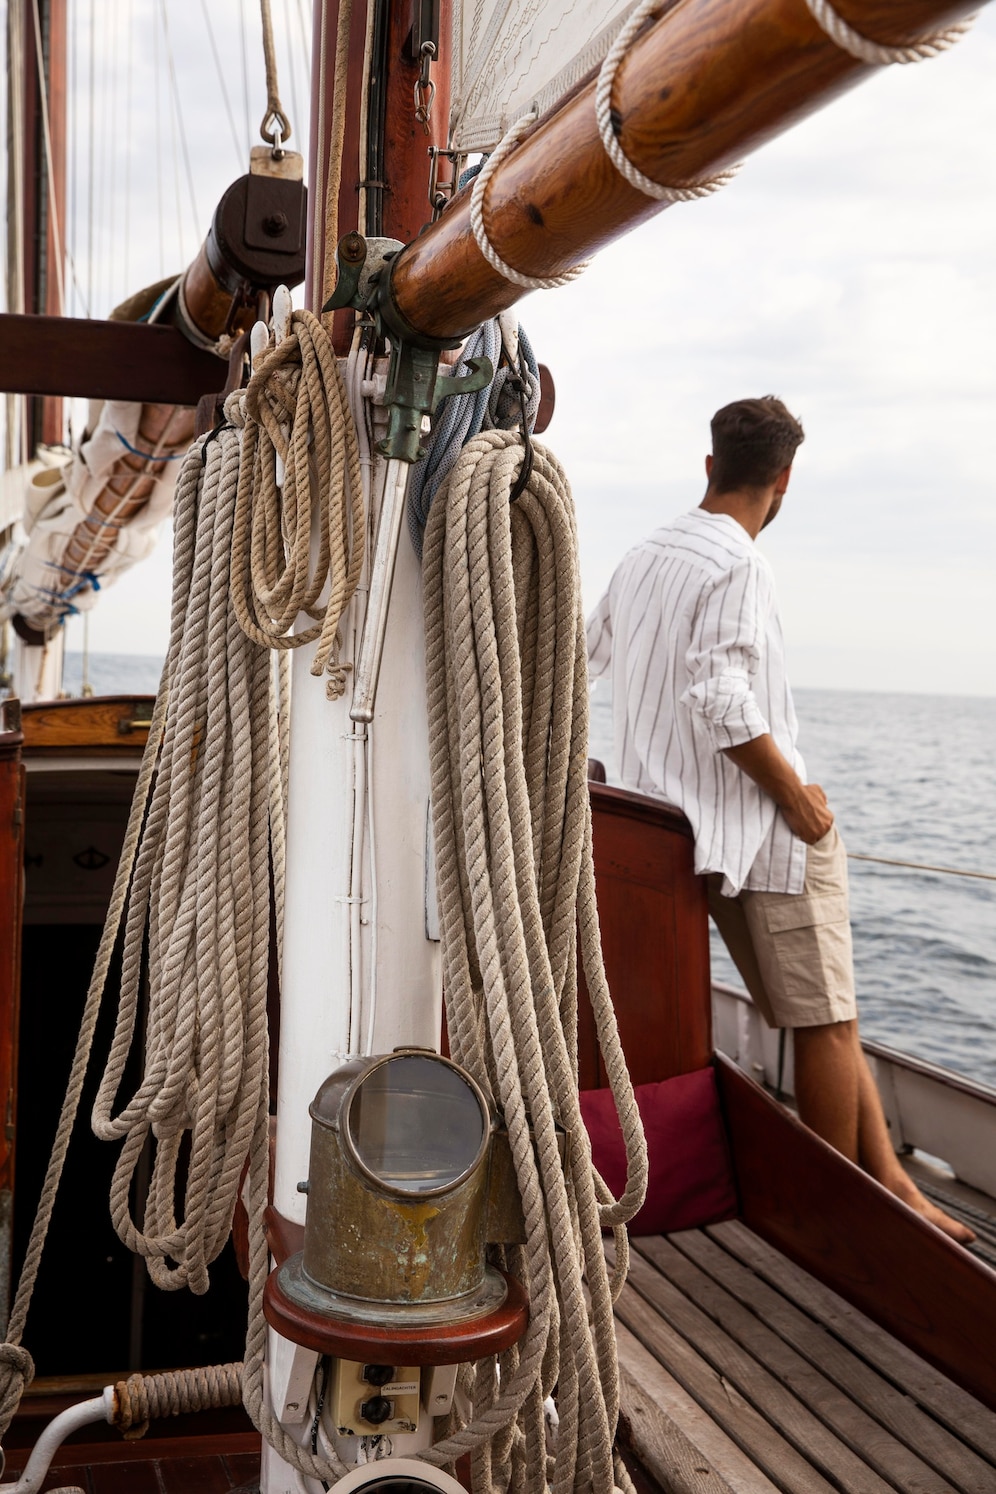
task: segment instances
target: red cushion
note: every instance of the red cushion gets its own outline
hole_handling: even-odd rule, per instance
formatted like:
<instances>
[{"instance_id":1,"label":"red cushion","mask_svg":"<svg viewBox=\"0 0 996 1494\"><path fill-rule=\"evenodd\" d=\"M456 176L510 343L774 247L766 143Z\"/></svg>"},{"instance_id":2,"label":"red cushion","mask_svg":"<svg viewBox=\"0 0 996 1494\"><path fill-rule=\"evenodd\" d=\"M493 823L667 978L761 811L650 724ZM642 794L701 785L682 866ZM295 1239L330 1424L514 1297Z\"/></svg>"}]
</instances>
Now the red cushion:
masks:
<instances>
[{"instance_id":1,"label":"red cushion","mask_svg":"<svg viewBox=\"0 0 996 1494\"><path fill-rule=\"evenodd\" d=\"M649 1182L646 1202L628 1226L632 1235L660 1234L696 1227L737 1216L738 1208L732 1167L714 1074L712 1067L637 1087L635 1093L646 1136L649 1159ZM595 1166L615 1196L619 1196L625 1183L626 1165L624 1142L609 1088L581 1092L581 1113L590 1138Z\"/></svg>"}]
</instances>

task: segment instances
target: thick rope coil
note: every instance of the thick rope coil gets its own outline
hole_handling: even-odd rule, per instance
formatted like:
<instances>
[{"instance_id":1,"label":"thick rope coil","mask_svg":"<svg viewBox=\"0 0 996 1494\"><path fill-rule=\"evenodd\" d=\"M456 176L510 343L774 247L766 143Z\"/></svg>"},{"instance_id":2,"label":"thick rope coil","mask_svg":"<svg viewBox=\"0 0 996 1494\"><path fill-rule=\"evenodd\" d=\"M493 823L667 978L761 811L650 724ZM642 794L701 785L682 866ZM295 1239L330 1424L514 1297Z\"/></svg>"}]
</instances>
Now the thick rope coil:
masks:
<instances>
[{"instance_id":1,"label":"thick rope coil","mask_svg":"<svg viewBox=\"0 0 996 1494\"><path fill-rule=\"evenodd\" d=\"M151 1278L164 1289L208 1290L208 1266L227 1243L242 1170L267 1084L266 986L269 949L270 783L280 775L270 723L273 687L269 653L246 638L231 610L229 575L239 469L239 433L232 425L192 449L181 472L176 499L172 628L160 700L166 700L155 777L128 893L118 1013L109 1055L93 1108L92 1125L98 1138L123 1141L111 1186L111 1222L127 1247L146 1258ZM130 1054L144 1040L144 1071L135 1093L114 1113ZM154 1147L148 1198L135 1192L135 1175L146 1144ZM225 405L229 423L237 417L238 394ZM141 1020L147 947L147 1012Z\"/></svg>"},{"instance_id":2,"label":"thick rope coil","mask_svg":"<svg viewBox=\"0 0 996 1494\"><path fill-rule=\"evenodd\" d=\"M888 46L868 39L848 24L827 0L805 0L808 9L819 26L839 48L858 60L869 65L910 64L933 59L960 41L974 23L974 15L963 21L904 46Z\"/></svg>"},{"instance_id":3,"label":"thick rope coil","mask_svg":"<svg viewBox=\"0 0 996 1494\"><path fill-rule=\"evenodd\" d=\"M364 557L364 524L358 442L344 384L328 333L310 312L295 310L287 338L258 357L241 406L232 418L244 422L231 559L232 596L237 620L249 638L265 648L289 649L319 640L311 673L329 673L328 692L332 699L344 694L346 668L337 658L337 634L342 613L356 590ZM316 624L294 633L290 631L303 610ZM311 560L312 519L318 514L318 552ZM277 455L286 467L282 485L277 485ZM320 600L327 585L328 600Z\"/></svg>"},{"instance_id":4,"label":"thick rope coil","mask_svg":"<svg viewBox=\"0 0 996 1494\"><path fill-rule=\"evenodd\" d=\"M147 1375L135 1374L114 1385L115 1405L113 1424L130 1440L143 1436L152 1420L168 1416L240 1405L242 1396L242 1363L220 1365Z\"/></svg>"},{"instance_id":5,"label":"thick rope coil","mask_svg":"<svg viewBox=\"0 0 996 1494\"><path fill-rule=\"evenodd\" d=\"M560 1426L549 1482L555 1494L616 1488L612 1449L619 1406L611 1295L601 1238L602 1224L613 1227L625 1255L624 1221L639 1208L646 1188L646 1151L602 967L595 902L587 773L587 674L573 510L565 477L545 448L536 445L531 481L514 505L508 500L522 461L522 442L512 433L491 430L466 445L430 512L425 539L424 567L433 813L448 1029L452 1053L491 1094L508 1127L528 1239L507 1261L528 1283L531 1317L524 1340L505 1355L476 1367L472 1418L422 1456L440 1466L471 1452L475 1490L546 1494L547 1462L544 1402L557 1385ZM579 942L598 1033L625 1139L629 1166L626 1193L615 1202L594 1173L577 1095L577 952ZM558 1125L571 1133L566 1169L558 1148Z\"/></svg>"},{"instance_id":6,"label":"thick rope coil","mask_svg":"<svg viewBox=\"0 0 996 1494\"><path fill-rule=\"evenodd\" d=\"M484 222L484 197L493 173L535 121L537 115L531 112L516 120L475 177L471 199L470 220L475 239L482 255L497 272L513 284L529 290L558 288L578 278L588 267L589 261L584 261L556 276L546 277L530 276L508 265L490 242Z\"/></svg>"},{"instance_id":7,"label":"thick rope coil","mask_svg":"<svg viewBox=\"0 0 996 1494\"><path fill-rule=\"evenodd\" d=\"M619 65L646 20L662 10L664 0L642 0L618 35L601 67L596 85L595 104L596 120L603 145L616 170L637 190L654 200L670 203L693 201L710 195L729 183L739 171L739 166L719 172L713 177L690 183L668 186L654 181L638 169L625 154L617 137L612 105L612 93Z\"/></svg>"}]
</instances>

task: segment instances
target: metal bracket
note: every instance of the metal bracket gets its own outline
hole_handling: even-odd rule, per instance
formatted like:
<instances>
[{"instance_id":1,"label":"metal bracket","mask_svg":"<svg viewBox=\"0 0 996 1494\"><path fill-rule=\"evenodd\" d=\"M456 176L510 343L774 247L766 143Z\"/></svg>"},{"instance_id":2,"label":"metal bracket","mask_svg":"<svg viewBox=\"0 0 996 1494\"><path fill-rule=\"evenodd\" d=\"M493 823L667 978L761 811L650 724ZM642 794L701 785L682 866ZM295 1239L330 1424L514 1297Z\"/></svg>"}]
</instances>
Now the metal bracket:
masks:
<instances>
[{"instance_id":1,"label":"metal bracket","mask_svg":"<svg viewBox=\"0 0 996 1494\"><path fill-rule=\"evenodd\" d=\"M386 270L402 246L394 240L367 240L355 232L346 235L337 247L337 287L322 310L352 307L369 314L379 336L387 336L390 342L390 358L384 401L389 411L387 437L378 444L378 450L390 459L413 463L425 454L420 442L424 422L448 396L475 392L488 386L495 374L489 358L470 359L467 374L451 376L439 372L440 353L453 342L399 337L394 327L385 325L380 308L380 298L386 279Z\"/></svg>"}]
</instances>

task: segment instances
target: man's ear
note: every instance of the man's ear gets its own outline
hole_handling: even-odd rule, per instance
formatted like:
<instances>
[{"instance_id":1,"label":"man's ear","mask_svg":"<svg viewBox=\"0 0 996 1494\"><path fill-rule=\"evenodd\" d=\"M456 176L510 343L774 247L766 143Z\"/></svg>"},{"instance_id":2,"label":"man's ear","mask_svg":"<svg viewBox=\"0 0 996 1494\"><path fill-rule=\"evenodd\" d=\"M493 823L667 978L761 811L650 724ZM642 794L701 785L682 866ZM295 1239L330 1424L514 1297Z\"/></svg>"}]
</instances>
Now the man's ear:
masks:
<instances>
[{"instance_id":1,"label":"man's ear","mask_svg":"<svg viewBox=\"0 0 996 1494\"><path fill-rule=\"evenodd\" d=\"M710 479L714 463L714 456L710 454L705 456L705 468L707 479Z\"/></svg>"},{"instance_id":2,"label":"man's ear","mask_svg":"<svg viewBox=\"0 0 996 1494\"><path fill-rule=\"evenodd\" d=\"M780 496L784 495L788 487L792 471L792 463L790 462L777 477L775 483L775 491Z\"/></svg>"}]
</instances>

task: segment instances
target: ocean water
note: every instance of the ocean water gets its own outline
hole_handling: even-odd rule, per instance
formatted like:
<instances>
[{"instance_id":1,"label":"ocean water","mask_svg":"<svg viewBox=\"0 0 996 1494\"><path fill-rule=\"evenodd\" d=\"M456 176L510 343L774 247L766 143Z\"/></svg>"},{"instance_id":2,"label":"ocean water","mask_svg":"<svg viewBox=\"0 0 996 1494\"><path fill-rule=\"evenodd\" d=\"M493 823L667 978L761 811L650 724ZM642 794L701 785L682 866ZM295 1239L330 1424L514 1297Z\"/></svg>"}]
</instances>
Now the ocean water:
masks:
<instances>
[{"instance_id":1,"label":"ocean water","mask_svg":"<svg viewBox=\"0 0 996 1494\"><path fill-rule=\"evenodd\" d=\"M996 698L964 698L799 689L795 692L802 748L810 779L823 785L850 852L996 874ZM996 882L850 861L852 922L862 1030L870 1037L996 1085ZM89 679L96 693L156 692L161 666L159 658L93 654ZM600 684L592 696L591 755L604 761L610 781L616 781L609 696ZM717 978L740 983L720 941L714 935L713 966ZM81 686L81 656L67 655L66 688L75 694Z\"/></svg>"},{"instance_id":2,"label":"ocean water","mask_svg":"<svg viewBox=\"0 0 996 1494\"><path fill-rule=\"evenodd\" d=\"M966 698L799 689L794 691L808 778L823 785L849 852L996 874L996 698ZM996 1086L996 882L849 861L855 965L863 1034ZM591 755L604 761L610 782L615 781L610 696L598 685L592 696ZM713 929L713 970L718 979L743 984Z\"/></svg>"}]
</instances>

